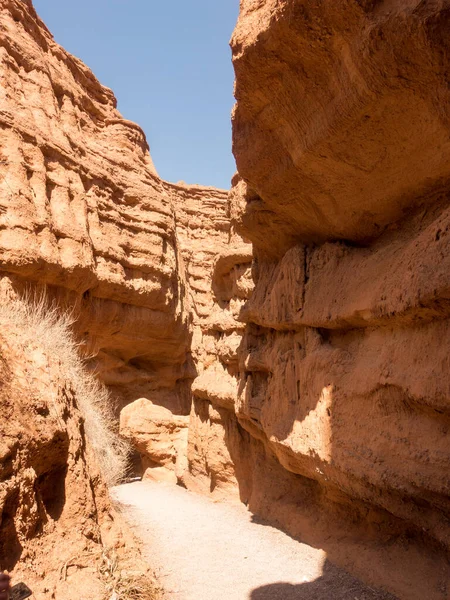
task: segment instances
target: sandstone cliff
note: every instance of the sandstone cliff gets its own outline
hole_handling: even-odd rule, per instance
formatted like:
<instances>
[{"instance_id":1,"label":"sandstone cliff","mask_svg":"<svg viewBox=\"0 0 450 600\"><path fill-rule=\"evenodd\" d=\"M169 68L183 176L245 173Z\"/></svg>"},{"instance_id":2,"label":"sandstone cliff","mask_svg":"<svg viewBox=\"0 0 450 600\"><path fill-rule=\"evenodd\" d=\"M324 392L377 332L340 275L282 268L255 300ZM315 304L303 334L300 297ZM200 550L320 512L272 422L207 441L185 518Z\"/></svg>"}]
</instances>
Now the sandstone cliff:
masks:
<instances>
[{"instance_id":1,"label":"sandstone cliff","mask_svg":"<svg viewBox=\"0 0 450 600\"><path fill-rule=\"evenodd\" d=\"M137 125L122 118L112 92L100 84L85 65L57 45L28 0L1 0L0 23L1 78L0 107L0 259L2 290L13 296L45 289L49 303L70 313L82 355L89 357L89 366L109 388L113 404L118 409L144 396L178 420L188 419L191 402L189 387L196 373L191 344L196 314L201 314L202 292L210 295L200 273L204 261L212 261L214 250L214 227L226 237L228 220L214 215L216 204L224 214L228 193L210 188L169 184L159 179L152 162L144 133ZM50 553L49 573L41 572L45 580L58 575L73 548L73 556L89 551L89 535L83 535L84 523L100 521L91 506L100 501L92 491L92 477L98 478L98 490L104 489L101 476L93 474L97 460L85 467L83 419L77 411L80 400L63 393L69 379L61 365L49 367L50 388L39 402L45 412L51 398L69 419L62 423L46 420L33 432L44 449L34 456L34 435L22 435L19 446L22 458L9 465L10 450L5 446L1 461L1 535L8 547L2 548L1 565L19 573L28 565L36 567ZM209 206L210 229L200 234L210 241L194 251L183 243L188 222L195 239L195 228L201 231L204 224L195 218L198 205ZM15 436L18 431L13 416L14 397L9 386L1 400L2 412L9 418L2 436ZM17 417L25 431L31 427L34 412L23 403L15 402ZM66 533L67 552L51 554L51 541ZM55 516L46 517L45 493L51 509L56 502ZM25 394L42 396L31 380ZM23 510L38 511L28 525ZM28 359L15 356L19 369L25 369ZM35 475L18 476L20 469L35 469ZM80 530L80 539L74 540L69 528ZM110 509L106 496L102 500L106 514ZM17 549L13 530L18 531ZM187 284L188 271L193 285ZM40 496L40 481L45 488Z\"/></svg>"},{"instance_id":2,"label":"sandstone cliff","mask_svg":"<svg viewBox=\"0 0 450 600\"><path fill-rule=\"evenodd\" d=\"M173 209L169 194L153 168L144 134L137 125L123 119L116 109L116 101L111 91L100 84L85 66L55 43L29 2L3 1L2 6L2 91L0 115L2 131L0 180L2 201L0 244L2 270L17 275L19 280L49 285L82 315L79 326L87 344L95 337L95 347L87 349L98 356L98 368L107 384L119 387L134 385L162 394L182 377L188 336L177 264L178 256Z\"/></svg>"},{"instance_id":3,"label":"sandstone cliff","mask_svg":"<svg viewBox=\"0 0 450 600\"><path fill-rule=\"evenodd\" d=\"M68 317L48 307L44 298L20 300L2 284L0 312L0 411L0 568L13 571L14 583L24 579L32 589L34 598L83 598L97 600L109 596L120 582L120 577L104 568L107 559L119 560L123 568L131 549L123 550L124 538L119 519L109 504L105 483L114 483L122 476L127 458L127 450L111 429L111 411L109 395L82 363L78 354ZM135 564L139 560L136 552L132 557Z\"/></svg>"},{"instance_id":4,"label":"sandstone cliff","mask_svg":"<svg viewBox=\"0 0 450 600\"><path fill-rule=\"evenodd\" d=\"M87 67L56 44L28 0L1 0L0 175L0 265L5 285L16 291L46 286L50 299L73 311L80 347L117 402L122 431L141 454L144 475L247 504L252 512L286 529L297 538L324 549L329 558L366 580L409 600L446 600L450 589L450 530L448 327L449 306L448 93L448 8L445 2L387 1L241 0L241 14L232 40L237 102L233 118L233 143L238 169L230 194L213 188L170 184L157 177L142 130L119 115L112 92L101 85ZM69 444L77 445L77 414L71 417ZM92 502L85 478L76 494ZM38 479L53 471L52 453Z\"/></svg>"},{"instance_id":5,"label":"sandstone cliff","mask_svg":"<svg viewBox=\"0 0 450 600\"><path fill-rule=\"evenodd\" d=\"M448 231L449 120L448 113L448 8L446 3L406 2L321 2L288 0L263 2L244 0L232 42L237 102L233 119L233 145L241 180L235 184L233 213L240 231L254 242L255 292L240 314L247 325L239 354L240 385L236 410L240 424L262 443L277 465L296 477L275 498L254 469L252 478L267 493L254 492L253 507L298 535L322 545L330 558L405 598L447 598L450 583L449 550L449 366L448 306L450 249Z\"/></svg>"}]
</instances>

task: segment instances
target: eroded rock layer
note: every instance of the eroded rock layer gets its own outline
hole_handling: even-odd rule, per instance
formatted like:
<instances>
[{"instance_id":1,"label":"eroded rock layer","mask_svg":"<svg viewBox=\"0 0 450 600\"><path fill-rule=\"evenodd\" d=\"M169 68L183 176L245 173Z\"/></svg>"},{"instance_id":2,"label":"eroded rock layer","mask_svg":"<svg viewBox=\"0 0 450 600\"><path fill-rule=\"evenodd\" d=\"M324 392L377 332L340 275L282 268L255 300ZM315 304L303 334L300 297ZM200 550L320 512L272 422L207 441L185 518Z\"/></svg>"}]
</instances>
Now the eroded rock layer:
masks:
<instances>
[{"instance_id":1,"label":"eroded rock layer","mask_svg":"<svg viewBox=\"0 0 450 600\"><path fill-rule=\"evenodd\" d=\"M191 405L190 384L197 374L194 355L201 354L199 320L207 318L212 295L205 270L213 262L215 251L228 236L227 192L198 186L174 185L162 181L155 171L144 134L137 124L124 120L117 110L113 92L101 85L85 65L57 45L28 0L0 0L0 128L0 255L1 289L31 297L45 287L48 303L70 312L82 353L90 357L89 364L111 391L119 409L123 406L156 406L156 412L147 416L142 409L131 425L145 429L148 438L156 428L156 442L142 444L155 460L144 467L159 465L177 479L182 478L187 462L187 427ZM28 432L14 448L18 457L12 465L8 438L13 438L14 419L2 433L0 509L0 536L10 547L0 546L0 568L14 568L14 573L21 573L31 555L35 566L43 563L52 541L67 535L67 551L81 556L76 569L95 551L95 564L102 559L99 533L88 528L98 523L91 473L84 461L83 418L64 403L78 403L66 395L63 376L55 367L47 377L55 376L39 409L26 395L21 403L16 403L17 417L24 430L35 431L37 456L33 456L33 435ZM41 573L44 583L54 576L65 578L73 556L64 553L49 566L53 574ZM36 410L47 411L52 399L67 421L47 419L41 429L33 424ZM10 418L15 397L8 387L0 399L2 410ZM177 424L175 450L164 447L163 430L173 432L172 420ZM38 398L42 391L29 385L23 393ZM101 598L99 590L89 590L92 597ZM145 455L134 434L129 436ZM104 496L104 513L108 513L108 499ZM27 370L28 360L24 358L22 368ZM31 517L20 510L35 512ZM194 253L195 237L200 237ZM27 470L23 477L15 471Z\"/></svg>"},{"instance_id":2,"label":"eroded rock layer","mask_svg":"<svg viewBox=\"0 0 450 600\"><path fill-rule=\"evenodd\" d=\"M97 81L87 67L56 44L28 0L0 0L0 77L0 267L9 286L17 290L44 286L60 305L75 311L77 334L96 371L119 401L122 431L142 456L146 476L247 503L251 511L326 551L329 559L406 600L446 600L450 589L449 375L450 255L448 44L449 7L446 2L386 1L241 0L241 14L232 41L237 103L233 121L234 150L239 171L230 194L211 188L164 183L156 174L142 130L119 115L113 93Z\"/></svg>"},{"instance_id":3,"label":"eroded rock layer","mask_svg":"<svg viewBox=\"0 0 450 600\"><path fill-rule=\"evenodd\" d=\"M448 131L447 38L449 8L446 3L402 2L323 2L288 0L265 2L244 0L232 42L237 98L233 124L234 150L241 179L235 182L231 211L240 232L254 242L254 292L240 313L246 327L239 351L239 390L235 408L239 423L251 436L247 448L264 447L253 460L247 450L250 507L275 520L295 534L324 548L331 559L404 598L445 599L449 592L450 507L449 378L449 262ZM268 486L260 473L269 468L273 474ZM269 487L280 481L277 498Z\"/></svg>"},{"instance_id":4,"label":"eroded rock layer","mask_svg":"<svg viewBox=\"0 0 450 600\"><path fill-rule=\"evenodd\" d=\"M412 206L432 204L434 191L446 191L449 174L449 94L447 82L448 58L448 7L446 2L423 2L419 0L354 0L341 3L292 0L244 0L232 41L237 103L234 119L233 143L239 172L258 196L244 218L255 231L271 233L274 243L271 251L285 251L294 237L301 241L340 239L363 242L377 237L384 228L403 216Z\"/></svg>"},{"instance_id":5,"label":"eroded rock layer","mask_svg":"<svg viewBox=\"0 0 450 600\"><path fill-rule=\"evenodd\" d=\"M170 199L152 165L145 136L138 126L123 119L116 109L116 101L111 91L100 85L87 67L56 44L34 12L31 2L2 1L2 89L0 102L2 171L1 175L2 203L0 241L2 269L26 279L72 292L70 300L82 312L85 337L95 336L98 352L107 354L101 368L108 383L118 385L132 382L136 366L141 366L138 380L152 382L157 369L150 366L153 359L167 365L172 381L179 376L187 341L177 268L174 218Z\"/></svg>"},{"instance_id":6,"label":"eroded rock layer","mask_svg":"<svg viewBox=\"0 0 450 600\"><path fill-rule=\"evenodd\" d=\"M87 67L56 44L28 1L4 0L1 4L1 67L0 126L3 132L0 143L0 268L11 277L18 288L47 285L60 302L74 309L80 336L84 340L87 354L95 356L95 369L124 404L146 395L178 413L189 414L190 404L185 382L194 376L190 361L191 307L181 255L177 227L177 207L191 222L192 230L201 228L202 223L195 224L195 206L209 203L211 213L226 201L226 193L210 188L167 184L158 177L153 165L144 133L137 125L124 119L117 110L113 93L99 83ZM198 278L192 273L193 288ZM201 313L200 295L196 304Z\"/></svg>"},{"instance_id":7,"label":"eroded rock layer","mask_svg":"<svg viewBox=\"0 0 450 600\"><path fill-rule=\"evenodd\" d=\"M126 447L110 429L110 399L105 389L84 366L77 352L77 346L66 317L50 311L44 301L21 300L2 282L0 293L0 408L0 568L11 570L14 582L26 581L36 599L59 598L97 600L111 594L118 582L117 578L103 569L103 562L108 556L125 566L126 554L142 569L138 554L124 548L124 531L109 502L105 483L117 482L126 464Z\"/></svg>"}]
</instances>

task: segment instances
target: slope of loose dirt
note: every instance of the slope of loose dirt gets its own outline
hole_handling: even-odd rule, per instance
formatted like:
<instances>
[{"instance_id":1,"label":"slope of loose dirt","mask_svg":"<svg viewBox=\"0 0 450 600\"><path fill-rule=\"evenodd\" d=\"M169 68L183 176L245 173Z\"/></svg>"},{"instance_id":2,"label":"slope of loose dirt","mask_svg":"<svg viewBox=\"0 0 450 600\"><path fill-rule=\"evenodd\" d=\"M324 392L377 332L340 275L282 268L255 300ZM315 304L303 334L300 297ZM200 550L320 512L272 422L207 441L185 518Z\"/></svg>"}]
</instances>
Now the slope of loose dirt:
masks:
<instances>
[{"instance_id":1,"label":"slope of loose dirt","mask_svg":"<svg viewBox=\"0 0 450 600\"><path fill-rule=\"evenodd\" d=\"M143 544L142 550L159 574L159 580L164 585L168 597L174 600L331 600L393 600L393 596L373 590L328 562L324 552L298 542L276 529L257 522L250 512L242 505L215 503L205 497L191 493L182 488L147 482L136 482L115 488L114 496L121 506L124 515Z\"/></svg>"}]
</instances>

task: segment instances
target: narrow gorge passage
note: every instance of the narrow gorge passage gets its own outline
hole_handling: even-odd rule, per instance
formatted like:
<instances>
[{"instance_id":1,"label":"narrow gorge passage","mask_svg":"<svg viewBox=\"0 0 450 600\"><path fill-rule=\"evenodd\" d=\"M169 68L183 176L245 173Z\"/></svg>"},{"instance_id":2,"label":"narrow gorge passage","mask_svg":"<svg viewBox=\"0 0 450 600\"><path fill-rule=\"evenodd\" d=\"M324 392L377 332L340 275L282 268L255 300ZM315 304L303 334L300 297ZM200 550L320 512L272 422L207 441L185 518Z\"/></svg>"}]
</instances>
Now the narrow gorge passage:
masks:
<instances>
[{"instance_id":1,"label":"narrow gorge passage","mask_svg":"<svg viewBox=\"0 0 450 600\"><path fill-rule=\"evenodd\" d=\"M394 597L370 588L327 561L325 552L300 543L273 527L263 524L242 505L215 503L206 497L198 495L176 486L145 482L136 482L115 488L114 497L142 546L144 556L155 571L158 580L171 600L394 600Z\"/></svg>"},{"instance_id":2,"label":"narrow gorge passage","mask_svg":"<svg viewBox=\"0 0 450 600\"><path fill-rule=\"evenodd\" d=\"M450 0L241 0L230 49L235 73L232 146L237 171L227 189L164 181L157 172L144 129L119 113L117 98L82 61L59 46L29 0L0 0L0 464L0 567L33 590L33 600L151 600L155 585L148 571L155 571L168 599L319 600L372 600L386 590L401 600L450 600ZM216 27L215 7L233 3L207 2L212 22L202 27L190 8L171 10L168 35L153 11L169 3L138 1L148 18L128 9L129 37L147 49L161 32L154 57L142 58L126 40L125 19L113 36L109 10L98 18L115 52L109 53L92 20L92 11L80 10L82 31L91 27L101 56L118 77L117 55L126 66L125 93L148 110L156 98L181 100L180 117L193 122L186 98L192 91L213 107L221 93L204 67L210 52L198 52L198 43L210 39L227 46ZM146 556L144 563L110 497L108 486L132 473L142 476L143 482L117 488L115 501L131 524ZM218 131L209 123L206 137L192 135L182 162L195 164L194 145L216 143ZM175 136L151 134L150 144L162 140L173 157L185 127L176 126ZM166 60L193 65L193 77L174 78ZM151 72L158 62L166 85L158 85ZM174 34L176 21L188 36L184 43ZM135 90L127 76L132 66L138 76ZM128 468L128 442L133 453L133 470ZM207 74L204 92L198 79Z\"/></svg>"}]
</instances>

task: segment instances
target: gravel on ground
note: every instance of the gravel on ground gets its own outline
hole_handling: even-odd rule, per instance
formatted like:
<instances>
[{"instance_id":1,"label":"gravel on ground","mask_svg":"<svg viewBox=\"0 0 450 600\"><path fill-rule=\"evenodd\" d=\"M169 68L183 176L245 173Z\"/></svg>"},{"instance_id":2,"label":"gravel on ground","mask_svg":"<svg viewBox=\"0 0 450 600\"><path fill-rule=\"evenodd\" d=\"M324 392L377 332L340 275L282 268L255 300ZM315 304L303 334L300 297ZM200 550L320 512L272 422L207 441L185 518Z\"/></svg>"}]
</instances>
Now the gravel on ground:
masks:
<instances>
[{"instance_id":1,"label":"gravel on ground","mask_svg":"<svg viewBox=\"0 0 450 600\"><path fill-rule=\"evenodd\" d=\"M392 596L372 589L327 561L325 552L296 541L276 528L262 524L242 505L216 503L204 496L197 495L177 486L146 482L135 482L114 488L113 496L137 538L141 540L143 554L156 574L160 584L166 591L166 598L172 600L395 600Z\"/></svg>"}]
</instances>

